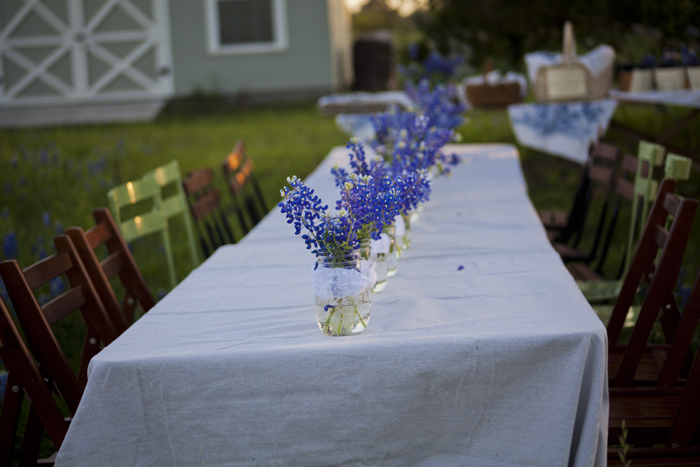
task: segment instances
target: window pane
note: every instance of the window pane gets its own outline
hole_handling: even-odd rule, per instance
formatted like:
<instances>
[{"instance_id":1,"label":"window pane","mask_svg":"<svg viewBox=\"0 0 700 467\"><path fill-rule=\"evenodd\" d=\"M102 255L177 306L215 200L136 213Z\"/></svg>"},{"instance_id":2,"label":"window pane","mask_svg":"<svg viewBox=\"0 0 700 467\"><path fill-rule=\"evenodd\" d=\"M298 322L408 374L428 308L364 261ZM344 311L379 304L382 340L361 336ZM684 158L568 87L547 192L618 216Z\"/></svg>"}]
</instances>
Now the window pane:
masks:
<instances>
[{"instance_id":1,"label":"window pane","mask_svg":"<svg viewBox=\"0 0 700 467\"><path fill-rule=\"evenodd\" d=\"M274 42L273 33L271 0L228 0L218 2L220 41L221 45L269 42Z\"/></svg>"}]
</instances>

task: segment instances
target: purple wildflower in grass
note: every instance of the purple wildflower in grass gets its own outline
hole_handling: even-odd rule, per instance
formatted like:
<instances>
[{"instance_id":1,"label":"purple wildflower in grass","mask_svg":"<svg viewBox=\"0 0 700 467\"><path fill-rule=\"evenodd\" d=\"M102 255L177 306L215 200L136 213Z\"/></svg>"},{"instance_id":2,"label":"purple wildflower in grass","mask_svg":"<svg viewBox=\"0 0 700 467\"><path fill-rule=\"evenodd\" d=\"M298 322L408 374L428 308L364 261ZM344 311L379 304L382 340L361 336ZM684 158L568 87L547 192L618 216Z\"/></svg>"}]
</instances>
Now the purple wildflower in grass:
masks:
<instances>
[{"instance_id":1,"label":"purple wildflower in grass","mask_svg":"<svg viewBox=\"0 0 700 467\"><path fill-rule=\"evenodd\" d=\"M0 400L1 402L4 398L8 376L8 372L4 371L0 373ZM1 359L0 362L1 364Z\"/></svg>"},{"instance_id":2,"label":"purple wildflower in grass","mask_svg":"<svg viewBox=\"0 0 700 467\"><path fill-rule=\"evenodd\" d=\"M15 232L11 231L3 237L3 241L2 246L5 259L16 259L18 256L18 246L16 237Z\"/></svg>"},{"instance_id":3,"label":"purple wildflower in grass","mask_svg":"<svg viewBox=\"0 0 700 467\"><path fill-rule=\"evenodd\" d=\"M50 228L51 226L51 220L50 215L47 210L42 213L42 223L43 223L45 227Z\"/></svg>"}]
</instances>

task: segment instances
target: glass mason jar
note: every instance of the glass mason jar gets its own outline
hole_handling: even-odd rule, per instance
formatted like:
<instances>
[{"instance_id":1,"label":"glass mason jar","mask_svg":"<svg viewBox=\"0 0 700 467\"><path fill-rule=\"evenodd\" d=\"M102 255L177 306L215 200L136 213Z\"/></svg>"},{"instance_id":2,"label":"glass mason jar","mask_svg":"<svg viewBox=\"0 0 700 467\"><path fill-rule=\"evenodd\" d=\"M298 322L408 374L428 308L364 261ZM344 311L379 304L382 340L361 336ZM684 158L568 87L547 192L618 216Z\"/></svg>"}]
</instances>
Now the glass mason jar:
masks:
<instances>
[{"instance_id":1,"label":"glass mason jar","mask_svg":"<svg viewBox=\"0 0 700 467\"><path fill-rule=\"evenodd\" d=\"M421 204L411 211L409 218L411 223L415 223L418 219L423 210L423 205Z\"/></svg>"},{"instance_id":2,"label":"glass mason jar","mask_svg":"<svg viewBox=\"0 0 700 467\"><path fill-rule=\"evenodd\" d=\"M397 245L395 234L395 226L391 225L384 228L383 232L389 236L390 242L389 247L389 251L386 256L387 277L391 277L395 276L397 271L398 261L400 251Z\"/></svg>"},{"instance_id":3,"label":"glass mason jar","mask_svg":"<svg viewBox=\"0 0 700 467\"><path fill-rule=\"evenodd\" d=\"M342 269L346 271L325 271L324 277L330 281L330 294L333 298L315 295L316 315L318 326L324 334L332 336L354 335L363 332L369 323L372 291L370 287L359 287L350 283L355 278L354 273L361 274L362 259L361 249L349 251L343 258L335 258L331 256L317 256L316 268L324 268L329 270Z\"/></svg>"},{"instance_id":4,"label":"glass mason jar","mask_svg":"<svg viewBox=\"0 0 700 467\"><path fill-rule=\"evenodd\" d=\"M405 251L410 248L411 242L411 213L407 214L409 215L404 214L400 214L404 222L404 232L401 239L396 239L400 244L401 249Z\"/></svg>"},{"instance_id":5,"label":"glass mason jar","mask_svg":"<svg viewBox=\"0 0 700 467\"><path fill-rule=\"evenodd\" d=\"M386 287L387 281L387 261L390 239L386 233L381 234L382 239L378 241L372 240L370 239L362 241L360 247L361 255L364 260L374 261L376 265L375 269L377 276L377 280L373 289L371 290L375 293L380 293Z\"/></svg>"}]
</instances>

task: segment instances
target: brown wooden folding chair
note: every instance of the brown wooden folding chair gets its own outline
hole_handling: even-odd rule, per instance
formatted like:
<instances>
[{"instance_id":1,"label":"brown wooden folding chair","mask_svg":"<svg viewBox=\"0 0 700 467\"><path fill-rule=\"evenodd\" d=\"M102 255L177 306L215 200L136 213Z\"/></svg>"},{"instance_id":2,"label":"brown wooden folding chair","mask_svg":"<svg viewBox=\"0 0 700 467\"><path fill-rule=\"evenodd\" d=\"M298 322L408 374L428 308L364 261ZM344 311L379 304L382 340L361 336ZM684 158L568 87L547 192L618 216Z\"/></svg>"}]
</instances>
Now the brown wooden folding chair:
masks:
<instances>
[{"instance_id":1,"label":"brown wooden folding chair","mask_svg":"<svg viewBox=\"0 0 700 467\"><path fill-rule=\"evenodd\" d=\"M696 464L680 464L684 465L700 465L700 434L698 430L700 426L700 356L695 356L684 386L676 387L657 387L651 388L635 387L611 389L610 405L609 444L619 444L618 439L621 433L623 420L628 431L627 444L638 446L665 445L667 449L650 449L632 450L632 458L654 457L658 463L660 458L682 457L695 459ZM698 275L681 318L693 314L695 323L700 313L700 273ZM675 465L670 460L667 464L638 462L634 460L632 465ZM696 327L692 326L692 330L686 330L686 340L694 333ZM684 323L680 323L677 332L684 331ZM685 353L679 357L680 364L684 362ZM679 447L686 450L675 450ZM619 465L612 463L608 465Z\"/></svg>"},{"instance_id":2,"label":"brown wooden folding chair","mask_svg":"<svg viewBox=\"0 0 700 467\"><path fill-rule=\"evenodd\" d=\"M94 286L96 291L116 330L120 335L132 324L135 307L140 304L144 312L150 310L156 303L135 261L110 212L107 208L100 208L93 211L93 216L96 222L94 227L85 232L80 227L73 227L66 229L65 233L69 236ZM111 278L118 276L125 290L124 297L121 306L110 283ZM106 246L109 255L100 263L94 251L102 245ZM92 335L88 337L98 337Z\"/></svg>"},{"instance_id":3,"label":"brown wooden folding chair","mask_svg":"<svg viewBox=\"0 0 700 467\"><path fill-rule=\"evenodd\" d=\"M608 324L610 386L650 385L675 386L684 369L688 369L692 360L690 352L690 340L700 318L697 313L680 313L673 297L673 292L679 274L698 202L689 198L682 200L673 193L677 181L668 178L663 180L625 278ZM634 327L630 341L626 344L619 343L624 322L636 296L637 290L642 281L649 282L649 287ZM655 347L647 345L653 326L663 309L661 323L668 345ZM674 217L669 231L665 227L669 215Z\"/></svg>"},{"instance_id":4,"label":"brown wooden folding chair","mask_svg":"<svg viewBox=\"0 0 700 467\"><path fill-rule=\"evenodd\" d=\"M230 154L222 161L222 167L226 184L231 194L233 208L236 213L245 235L267 214L268 210L262 192L253 172L254 165L251 159L246 156L246 149L243 140L238 140Z\"/></svg>"},{"instance_id":5,"label":"brown wooden folding chair","mask_svg":"<svg viewBox=\"0 0 700 467\"><path fill-rule=\"evenodd\" d=\"M43 430L45 428L56 450L60 449L68 428L68 423L61 412L52 394L58 395L63 393L56 390L52 380L41 374L23 340L2 299L0 299L0 358L9 373L0 413L0 467L10 467L13 450L21 417L21 408L26 395L30 405L25 426L24 435L22 439L18 465L37 465ZM75 379L69 368L66 380ZM57 374L58 368L53 368L53 374ZM71 388L67 387L66 392L71 394ZM76 380L73 386L77 386Z\"/></svg>"},{"instance_id":6,"label":"brown wooden folding chair","mask_svg":"<svg viewBox=\"0 0 700 467\"><path fill-rule=\"evenodd\" d=\"M35 358L59 386L70 410L74 411L78 406L80 390L87 382L87 369L90 359L100 351L100 341L106 346L118 337L118 333L98 296L96 291L68 235L59 235L53 239L57 253L46 258L23 270L14 259L0 262L0 274L12 302L28 344ZM64 394L63 386L70 387L72 381L65 381L65 371L55 375L51 372L56 368L60 369L69 368L67 361L50 327L77 309L79 309L91 335L96 337L86 339L78 375L79 385L74 393ZM41 307L38 303L33 291L55 278L64 274L72 288Z\"/></svg>"},{"instance_id":7,"label":"brown wooden folding chair","mask_svg":"<svg viewBox=\"0 0 700 467\"><path fill-rule=\"evenodd\" d=\"M620 155L619 149L615 146L600 144L594 147L588 175L590 186L584 202L581 224L577 226L577 235L573 237L573 241L571 245L562 241L553 241L553 247L560 255L565 263L576 261L588 264L600 254L599 250L609 211L616 185L616 177ZM600 214L593 231L586 230L584 225L593 198L604 195ZM584 236L590 236L594 239L589 251L584 251L577 246ZM622 170L617 178L626 176L626 172ZM635 165L633 173L637 170Z\"/></svg>"},{"instance_id":8,"label":"brown wooden folding chair","mask_svg":"<svg viewBox=\"0 0 700 467\"><path fill-rule=\"evenodd\" d=\"M582 168L580 178L571 207L568 212L563 210L540 210L539 215L550 239L560 244L566 244L573 238L573 246L576 247L581 239L584 226L588 215L591 202L602 194L606 193L604 208L608 205L611 189L613 185L612 179L620 157L620 151L616 146L601 142L599 142L591 146L588 159ZM611 173L604 173L607 168Z\"/></svg>"},{"instance_id":9,"label":"brown wooden folding chair","mask_svg":"<svg viewBox=\"0 0 700 467\"><path fill-rule=\"evenodd\" d=\"M205 257L209 257L219 246L236 242L232 229L221 206L221 195L218 189L214 188L213 183L214 175L212 169L204 168L189 173L183 181L183 188L198 231L201 247Z\"/></svg>"}]
</instances>

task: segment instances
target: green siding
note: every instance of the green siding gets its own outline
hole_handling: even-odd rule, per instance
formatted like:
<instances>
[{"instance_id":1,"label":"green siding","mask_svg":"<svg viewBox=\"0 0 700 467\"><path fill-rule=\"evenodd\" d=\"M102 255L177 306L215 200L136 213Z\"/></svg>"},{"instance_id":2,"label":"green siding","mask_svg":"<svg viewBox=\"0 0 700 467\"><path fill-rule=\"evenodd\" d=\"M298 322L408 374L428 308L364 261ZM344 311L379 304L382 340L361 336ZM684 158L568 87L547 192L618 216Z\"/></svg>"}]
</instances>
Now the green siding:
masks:
<instances>
[{"instance_id":1,"label":"green siding","mask_svg":"<svg viewBox=\"0 0 700 467\"><path fill-rule=\"evenodd\" d=\"M207 37L204 1L170 0L171 37L175 87L176 95L187 95L196 90L228 94L241 93L287 92L316 90L324 92L335 88L332 69L329 21L326 0L287 0L288 47L285 51L238 55L210 55L207 51Z\"/></svg>"}]
</instances>

